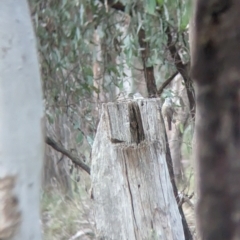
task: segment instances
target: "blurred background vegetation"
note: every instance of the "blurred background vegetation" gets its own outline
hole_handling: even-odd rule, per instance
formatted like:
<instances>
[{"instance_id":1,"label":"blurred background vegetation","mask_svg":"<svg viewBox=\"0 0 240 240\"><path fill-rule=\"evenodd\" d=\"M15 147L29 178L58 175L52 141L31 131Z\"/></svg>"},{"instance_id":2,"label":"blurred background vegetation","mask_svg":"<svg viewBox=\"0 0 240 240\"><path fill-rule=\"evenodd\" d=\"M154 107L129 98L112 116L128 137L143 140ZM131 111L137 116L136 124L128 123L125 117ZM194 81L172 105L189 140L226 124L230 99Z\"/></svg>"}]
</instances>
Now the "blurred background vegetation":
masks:
<instances>
[{"instance_id":1,"label":"blurred background vegetation","mask_svg":"<svg viewBox=\"0 0 240 240\"><path fill-rule=\"evenodd\" d=\"M160 89L165 80L174 74L180 72L178 63L170 49L173 45L184 67L190 60L188 32L191 7L191 0L124 0L120 1L94 0L29 0L31 14L37 38L46 114L46 120L47 136L52 139L63 149L87 165L91 167L91 148L94 140L101 111L101 103L116 101L120 93L126 94L139 92L145 97L149 97L149 91L146 81L145 69L153 69L156 88ZM42 208L44 236L46 240L63 239L78 239L76 233L85 237L80 239L94 239L94 225L91 215L91 201L89 195L91 181L89 175L63 154L50 146L46 144L45 164L43 178ZM177 129L181 136L180 144L181 178L179 182L179 192L188 195L193 191L193 173L191 163L192 122L188 109L183 107L189 104L187 98L182 95L183 88L186 92L186 84L183 80L181 74L178 74L179 83L171 82L160 95L161 98L170 97L175 99L175 108L187 116L184 121L180 120ZM142 40L148 50L147 56L143 56ZM145 36L141 39L141 33ZM191 216L188 221L192 221Z\"/></svg>"}]
</instances>

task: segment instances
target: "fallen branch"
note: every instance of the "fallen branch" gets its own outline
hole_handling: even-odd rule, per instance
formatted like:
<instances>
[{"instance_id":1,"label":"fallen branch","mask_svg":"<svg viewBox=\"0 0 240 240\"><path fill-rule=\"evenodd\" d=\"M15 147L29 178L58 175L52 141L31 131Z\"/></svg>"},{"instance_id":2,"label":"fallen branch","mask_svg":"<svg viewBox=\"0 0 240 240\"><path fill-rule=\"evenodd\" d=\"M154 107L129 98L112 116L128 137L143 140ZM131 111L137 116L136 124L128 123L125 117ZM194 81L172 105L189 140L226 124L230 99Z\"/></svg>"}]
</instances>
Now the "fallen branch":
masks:
<instances>
[{"instance_id":1,"label":"fallen branch","mask_svg":"<svg viewBox=\"0 0 240 240\"><path fill-rule=\"evenodd\" d=\"M69 158L72 162L80 167L89 174L90 174L90 167L87 165L82 161L78 158L73 155L72 153L67 150L62 146L49 137L47 135L45 141L45 142L54 149L59 152L60 152Z\"/></svg>"}]
</instances>

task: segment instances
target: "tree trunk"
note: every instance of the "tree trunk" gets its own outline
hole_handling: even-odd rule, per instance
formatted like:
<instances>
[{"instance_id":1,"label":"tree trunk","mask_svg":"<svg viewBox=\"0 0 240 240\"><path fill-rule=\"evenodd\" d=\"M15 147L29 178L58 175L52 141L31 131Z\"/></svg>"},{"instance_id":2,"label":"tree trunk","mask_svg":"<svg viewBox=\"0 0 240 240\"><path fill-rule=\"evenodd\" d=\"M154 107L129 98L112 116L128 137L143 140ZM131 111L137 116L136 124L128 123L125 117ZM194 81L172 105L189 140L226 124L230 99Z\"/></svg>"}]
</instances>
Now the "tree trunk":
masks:
<instances>
[{"instance_id":1,"label":"tree trunk","mask_svg":"<svg viewBox=\"0 0 240 240\"><path fill-rule=\"evenodd\" d=\"M177 183L182 183L184 179L183 178L183 170L184 172L182 161L182 154L181 149L183 141L183 134L187 124L188 119L190 115L190 112L189 103L185 86L182 84L183 80L180 74L178 74L174 79L172 82L172 87L171 89L175 97L173 98L175 115L174 116L175 123L172 123L172 130L170 131L166 127L171 153L172 161L173 163L174 175ZM175 107L177 106L182 106L180 107Z\"/></svg>"},{"instance_id":2,"label":"tree trunk","mask_svg":"<svg viewBox=\"0 0 240 240\"><path fill-rule=\"evenodd\" d=\"M92 195L95 202L95 211L96 225L99 235L102 239L112 239L121 240L129 239L133 240L154 239L179 240L184 239L184 235L182 223L173 191L166 162L166 149L165 130L159 107L161 102L157 99L145 100L131 101L103 104L103 111L99 125L93 147L92 158L92 167L91 171L93 192Z\"/></svg>"},{"instance_id":3,"label":"tree trunk","mask_svg":"<svg viewBox=\"0 0 240 240\"><path fill-rule=\"evenodd\" d=\"M196 30L192 74L197 84L197 105L199 117L196 123L197 149L197 159L199 171L199 201L197 210L199 226L199 231L202 239L207 240L217 239L220 240L231 240L240 239L240 158L240 103L239 99L240 79L240 30L239 25L240 5L240 1L236 0L228 1L214 1L198 0L195 20Z\"/></svg>"},{"instance_id":4,"label":"tree trunk","mask_svg":"<svg viewBox=\"0 0 240 240\"><path fill-rule=\"evenodd\" d=\"M0 125L0 150L1 154L0 161L0 239L5 240L17 240L30 239L41 240L41 235L39 207L41 180L41 172L43 160L43 111L41 85L38 60L37 61L36 43L31 22L27 1L23 0L16 1L12 0L2 0L0 3L0 14L1 18L0 25L0 97L0 114L1 118Z\"/></svg>"},{"instance_id":5,"label":"tree trunk","mask_svg":"<svg viewBox=\"0 0 240 240\"><path fill-rule=\"evenodd\" d=\"M154 74L154 66L147 66L147 61L150 56L150 51L149 44L146 40L145 30L141 28L139 31L138 36L138 38L139 44L142 50L141 51L143 68L144 72L145 80L147 88L149 98L153 98L157 96L157 91L156 82Z\"/></svg>"}]
</instances>

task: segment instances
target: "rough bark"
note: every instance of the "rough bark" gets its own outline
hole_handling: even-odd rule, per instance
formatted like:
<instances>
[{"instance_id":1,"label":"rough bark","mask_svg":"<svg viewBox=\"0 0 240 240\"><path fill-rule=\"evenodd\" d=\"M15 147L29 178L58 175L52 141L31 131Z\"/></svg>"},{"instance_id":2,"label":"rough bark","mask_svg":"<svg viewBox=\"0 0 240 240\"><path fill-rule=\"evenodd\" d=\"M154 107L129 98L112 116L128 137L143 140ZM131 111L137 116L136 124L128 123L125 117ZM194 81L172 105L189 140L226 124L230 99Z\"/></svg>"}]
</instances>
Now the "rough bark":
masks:
<instances>
[{"instance_id":1,"label":"rough bark","mask_svg":"<svg viewBox=\"0 0 240 240\"><path fill-rule=\"evenodd\" d=\"M16 1L12 0L2 0L0 3L0 14L1 18L0 25L0 104L0 114L1 118L0 125L0 229L0 239L5 240L33 239L37 240L41 240L40 213L40 198L41 174L43 159L43 114L42 93L38 59L37 58L36 44L29 11L27 1L23 0Z\"/></svg>"},{"instance_id":2,"label":"rough bark","mask_svg":"<svg viewBox=\"0 0 240 240\"><path fill-rule=\"evenodd\" d=\"M240 1L236 0L228 1L214 1L198 0L195 20L196 26L195 46L192 73L197 85L197 105L199 116L196 129L197 141L197 159L199 171L199 199L197 212L199 225L199 231L202 239L207 240L214 239L223 240L227 239L231 240L240 239L240 188L239 186L240 178L240 103L239 99L240 79L240 30L239 25L240 5Z\"/></svg>"},{"instance_id":3,"label":"rough bark","mask_svg":"<svg viewBox=\"0 0 240 240\"><path fill-rule=\"evenodd\" d=\"M138 34L139 44L142 50L141 51L142 58L143 68L145 79L146 84L148 93L148 95L150 98L158 96L157 95L157 90L155 78L154 73L154 67L152 66L147 66L147 61L149 57L150 54L149 43L146 42L145 37L146 39L145 33L146 32L142 29L141 28Z\"/></svg>"},{"instance_id":4,"label":"rough bark","mask_svg":"<svg viewBox=\"0 0 240 240\"><path fill-rule=\"evenodd\" d=\"M175 182L174 175L173 165L171 155L168 140L166 143L166 160L168 168L169 174L170 174L170 178L172 185L175 198L178 204L179 214L180 212L183 227L184 231L185 240L192 240L193 238L190 230L185 216L182 208L182 204L180 204L180 198L179 200L178 190ZM167 140L167 133L165 133L166 138Z\"/></svg>"},{"instance_id":5,"label":"rough bark","mask_svg":"<svg viewBox=\"0 0 240 240\"><path fill-rule=\"evenodd\" d=\"M92 177L93 196L95 203L95 212L96 226L100 236L104 239L140 239L164 239L168 240L173 239L179 240L184 239L184 235L182 223L175 198L166 162L166 150L165 129L159 108L160 106L160 101L156 99L147 100L129 101L115 103L111 103L103 105L103 111L93 146L91 175Z\"/></svg>"}]
</instances>

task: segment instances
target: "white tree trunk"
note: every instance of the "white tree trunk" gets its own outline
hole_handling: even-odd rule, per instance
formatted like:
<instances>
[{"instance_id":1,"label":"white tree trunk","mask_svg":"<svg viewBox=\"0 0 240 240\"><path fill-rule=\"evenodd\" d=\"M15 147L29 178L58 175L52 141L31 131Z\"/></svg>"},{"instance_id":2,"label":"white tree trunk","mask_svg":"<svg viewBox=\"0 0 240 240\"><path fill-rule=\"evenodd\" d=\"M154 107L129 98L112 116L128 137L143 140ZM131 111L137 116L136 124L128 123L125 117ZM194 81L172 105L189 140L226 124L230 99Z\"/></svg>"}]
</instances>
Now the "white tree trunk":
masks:
<instances>
[{"instance_id":1,"label":"white tree trunk","mask_svg":"<svg viewBox=\"0 0 240 240\"><path fill-rule=\"evenodd\" d=\"M184 239L182 223L170 180L166 162L166 143L163 122L160 111L160 101L157 99L143 100L103 104L103 111L97 132L93 147L92 158L92 168L91 173L93 190L92 194L95 204L95 212L96 226L101 239L125 240L142 240L147 239L179 240Z\"/></svg>"},{"instance_id":2,"label":"white tree trunk","mask_svg":"<svg viewBox=\"0 0 240 240\"><path fill-rule=\"evenodd\" d=\"M31 22L28 6L26 0L0 0L0 14L1 18L0 25L0 239L3 240L37 240L41 239L40 217L39 210L39 202L41 182L41 172L43 157L43 132L42 123L43 113L42 94L40 76L36 48L36 43Z\"/></svg>"}]
</instances>

